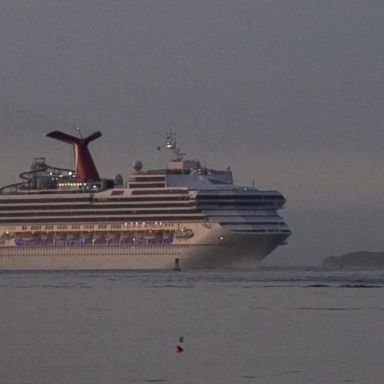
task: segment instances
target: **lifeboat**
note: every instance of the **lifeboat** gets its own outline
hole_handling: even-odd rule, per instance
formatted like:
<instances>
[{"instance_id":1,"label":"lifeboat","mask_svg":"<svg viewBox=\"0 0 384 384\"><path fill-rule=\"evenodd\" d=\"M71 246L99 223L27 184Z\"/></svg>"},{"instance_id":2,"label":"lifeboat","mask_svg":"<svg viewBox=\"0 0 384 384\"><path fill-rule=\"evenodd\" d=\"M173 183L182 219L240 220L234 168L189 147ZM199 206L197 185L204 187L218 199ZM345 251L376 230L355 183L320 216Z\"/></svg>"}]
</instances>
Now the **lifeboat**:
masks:
<instances>
[{"instance_id":1,"label":"lifeboat","mask_svg":"<svg viewBox=\"0 0 384 384\"><path fill-rule=\"evenodd\" d=\"M80 236L79 232L68 232L67 235L67 239L70 240L77 240L81 237Z\"/></svg>"},{"instance_id":2,"label":"lifeboat","mask_svg":"<svg viewBox=\"0 0 384 384\"><path fill-rule=\"evenodd\" d=\"M174 235L173 232L169 231L165 231L167 232L164 232L163 236L162 241L164 244L170 244L172 243L174 239Z\"/></svg>"},{"instance_id":3,"label":"lifeboat","mask_svg":"<svg viewBox=\"0 0 384 384\"><path fill-rule=\"evenodd\" d=\"M34 236L32 232L23 232L21 233L17 233L16 236L19 239L26 242L32 241L34 238Z\"/></svg>"},{"instance_id":4,"label":"lifeboat","mask_svg":"<svg viewBox=\"0 0 384 384\"><path fill-rule=\"evenodd\" d=\"M190 238L194 236L194 233L192 229L188 228L182 228L175 231L175 237L178 238Z\"/></svg>"}]
</instances>

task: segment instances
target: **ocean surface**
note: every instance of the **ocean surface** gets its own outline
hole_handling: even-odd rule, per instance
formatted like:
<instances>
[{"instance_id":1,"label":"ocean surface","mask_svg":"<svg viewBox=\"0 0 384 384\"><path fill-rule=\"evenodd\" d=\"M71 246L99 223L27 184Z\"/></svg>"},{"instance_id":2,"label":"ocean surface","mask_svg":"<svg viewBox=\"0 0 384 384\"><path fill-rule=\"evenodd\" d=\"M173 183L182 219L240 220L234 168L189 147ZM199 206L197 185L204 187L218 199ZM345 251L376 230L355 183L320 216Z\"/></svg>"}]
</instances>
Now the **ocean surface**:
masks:
<instances>
[{"instance_id":1,"label":"ocean surface","mask_svg":"<svg viewBox=\"0 0 384 384\"><path fill-rule=\"evenodd\" d=\"M30 272L0 273L0 384L60 384L187 383L195 384L306 383L347 383L382 384L384 380L384 271L334 271L310 268L262 268L257 270L235 271L196 271L52 272ZM184 352L175 353L178 344Z\"/></svg>"}]
</instances>

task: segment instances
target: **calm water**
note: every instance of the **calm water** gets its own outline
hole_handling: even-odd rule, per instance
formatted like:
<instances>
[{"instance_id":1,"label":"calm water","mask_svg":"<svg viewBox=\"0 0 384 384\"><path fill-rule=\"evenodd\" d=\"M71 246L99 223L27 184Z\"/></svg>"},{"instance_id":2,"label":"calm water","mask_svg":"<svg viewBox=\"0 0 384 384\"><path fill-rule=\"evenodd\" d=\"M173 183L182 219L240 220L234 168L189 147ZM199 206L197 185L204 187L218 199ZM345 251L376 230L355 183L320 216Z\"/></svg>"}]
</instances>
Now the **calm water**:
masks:
<instances>
[{"instance_id":1,"label":"calm water","mask_svg":"<svg viewBox=\"0 0 384 384\"><path fill-rule=\"evenodd\" d=\"M178 383L245 383L322 383L382 383L384 375L384 271L329 271L318 269L261 269L256 271L132 272L78 272L0 273L0 297L1 301L0 340L0 384L62 384ZM182 345L184 352L177 354L176 349L180 336L185 337Z\"/></svg>"}]
</instances>

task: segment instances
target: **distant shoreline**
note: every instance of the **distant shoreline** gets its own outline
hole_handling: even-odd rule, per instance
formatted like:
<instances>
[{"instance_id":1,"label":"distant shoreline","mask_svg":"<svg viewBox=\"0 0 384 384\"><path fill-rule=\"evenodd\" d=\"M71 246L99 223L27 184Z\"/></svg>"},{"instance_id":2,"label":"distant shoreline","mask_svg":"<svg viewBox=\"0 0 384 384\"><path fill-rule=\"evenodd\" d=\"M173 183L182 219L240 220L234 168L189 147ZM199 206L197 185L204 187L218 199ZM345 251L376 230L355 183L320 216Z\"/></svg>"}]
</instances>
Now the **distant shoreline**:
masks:
<instances>
[{"instance_id":1,"label":"distant shoreline","mask_svg":"<svg viewBox=\"0 0 384 384\"><path fill-rule=\"evenodd\" d=\"M328 267L338 268L353 267L366 267L375 268L379 267L384 268L384 252L379 252L362 251L358 252L353 252L341 255L342 256L331 256L324 259L321 266Z\"/></svg>"}]
</instances>

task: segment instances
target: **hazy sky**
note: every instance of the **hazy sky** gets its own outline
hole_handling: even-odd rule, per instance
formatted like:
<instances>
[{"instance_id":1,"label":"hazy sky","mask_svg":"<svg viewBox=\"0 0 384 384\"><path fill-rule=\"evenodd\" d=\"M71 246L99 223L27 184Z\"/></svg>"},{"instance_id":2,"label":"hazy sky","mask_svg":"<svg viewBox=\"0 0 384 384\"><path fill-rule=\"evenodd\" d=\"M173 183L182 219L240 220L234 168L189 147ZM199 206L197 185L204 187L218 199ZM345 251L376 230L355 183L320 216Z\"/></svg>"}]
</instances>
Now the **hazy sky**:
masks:
<instances>
[{"instance_id":1,"label":"hazy sky","mask_svg":"<svg viewBox=\"0 0 384 384\"><path fill-rule=\"evenodd\" d=\"M288 203L282 213L293 231L290 241L267 259L265 264L319 264L324 257L357 250L384 250L384 1L309 1L225 1L161 1L35 0L31 1L1 0L0 5L0 131L0 183L5 184L15 181L18 174L28 168L33 157L46 156L48 164L72 167L73 161L71 147L44 137L51 129L62 129L72 133L78 124L85 134L101 129L104 137L90 146L100 173L107 178L121 172L126 178L134 160L141 159L146 167L162 165L164 155L154 149L163 142L166 130L175 129L183 149L192 157L216 168L232 166L237 183L251 184L253 179L259 188L278 189L286 196Z\"/></svg>"}]
</instances>

